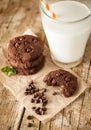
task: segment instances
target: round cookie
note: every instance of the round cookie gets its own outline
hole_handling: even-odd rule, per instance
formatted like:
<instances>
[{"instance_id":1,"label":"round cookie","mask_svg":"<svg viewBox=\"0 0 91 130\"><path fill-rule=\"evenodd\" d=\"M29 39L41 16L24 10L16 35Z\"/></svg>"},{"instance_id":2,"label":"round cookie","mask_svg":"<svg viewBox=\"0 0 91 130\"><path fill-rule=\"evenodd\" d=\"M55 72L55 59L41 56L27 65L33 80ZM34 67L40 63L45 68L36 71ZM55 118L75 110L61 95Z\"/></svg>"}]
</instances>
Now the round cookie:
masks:
<instances>
[{"instance_id":1,"label":"round cookie","mask_svg":"<svg viewBox=\"0 0 91 130\"><path fill-rule=\"evenodd\" d=\"M43 51L44 47L44 45L41 39L37 37L30 35L22 35L24 36L20 36L13 38L14 39L10 40L10 43L8 49L8 58L10 58L16 61L22 60L20 61L23 63L26 61L30 61L35 59L40 56Z\"/></svg>"},{"instance_id":2,"label":"round cookie","mask_svg":"<svg viewBox=\"0 0 91 130\"><path fill-rule=\"evenodd\" d=\"M69 72L61 69L57 69L59 70L52 71L47 74L44 79L44 82L49 86L60 86L62 88L62 92L65 97L69 97L73 95L76 90L78 86L77 78L72 74Z\"/></svg>"},{"instance_id":3,"label":"round cookie","mask_svg":"<svg viewBox=\"0 0 91 130\"><path fill-rule=\"evenodd\" d=\"M23 69L15 68L17 74L21 75L25 75L34 74L36 73L43 67L44 63L44 57L42 61L38 66L31 68Z\"/></svg>"},{"instance_id":4,"label":"round cookie","mask_svg":"<svg viewBox=\"0 0 91 130\"><path fill-rule=\"evenodd\" d=\"M30 61L21 62L21 58L20 60L16 60L16 61L13 59L9 57L8 60L8 61L10 64L12 66L16 68L23 69L35 67L39 65L42 61L43 61L44 57L42 53L39 57L34 60Z\"/></svg>"}]
</instances>

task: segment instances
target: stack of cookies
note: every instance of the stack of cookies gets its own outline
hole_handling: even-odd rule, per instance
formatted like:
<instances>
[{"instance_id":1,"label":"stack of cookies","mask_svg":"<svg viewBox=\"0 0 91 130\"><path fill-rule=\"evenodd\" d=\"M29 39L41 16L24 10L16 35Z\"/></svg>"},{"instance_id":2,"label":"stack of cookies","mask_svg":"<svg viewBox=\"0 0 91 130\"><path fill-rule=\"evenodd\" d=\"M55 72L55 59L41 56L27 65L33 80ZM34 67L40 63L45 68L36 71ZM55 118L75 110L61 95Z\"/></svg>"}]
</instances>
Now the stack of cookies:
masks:
<instances>
[{"instance_id":1,"label":"stack of cookies","mask_svg":"<svg viewBox=\"0 0 91 130\"><path fill-rule=\"evenodd\" d=\"M15 39L10 40L9 46L8 49L8 61L9 65L16 69L17 74L23 75L27 75L36 73L37 72L43 67L44 63L44 57L43 55L44 45L43 41L39 38L31 35L22 35L24 36L20 36L13 38Z\"/></svg>"}]
</instances>

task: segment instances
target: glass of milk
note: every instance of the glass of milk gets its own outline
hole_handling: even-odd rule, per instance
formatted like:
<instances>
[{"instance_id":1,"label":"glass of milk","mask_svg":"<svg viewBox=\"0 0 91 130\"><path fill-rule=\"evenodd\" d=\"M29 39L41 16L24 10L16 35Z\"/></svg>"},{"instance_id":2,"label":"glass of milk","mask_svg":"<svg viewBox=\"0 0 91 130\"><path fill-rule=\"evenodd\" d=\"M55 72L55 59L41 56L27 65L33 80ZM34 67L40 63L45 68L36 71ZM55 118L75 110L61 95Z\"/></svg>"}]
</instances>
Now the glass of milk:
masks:
<instances>
[{"instance_id":1,"label":"glass of milk","mask_svg":"<svg viewBox=\"0 0 91 130\"><path fill-rule=\"evenodd\" d=\"M47 13L45 9L40 4L43 27L48 41L48 43L50 49L50 53L54 63L62 67L71 68L81 63L85 50L87 41L89 37L91 30L91 12L89 8L84 4L76 1L66 0L68 1L52 0L47 0L47 1L50 5L50 10L56 13L57 17L56 19L52 19Z\"/></svg>"}]
</instances>

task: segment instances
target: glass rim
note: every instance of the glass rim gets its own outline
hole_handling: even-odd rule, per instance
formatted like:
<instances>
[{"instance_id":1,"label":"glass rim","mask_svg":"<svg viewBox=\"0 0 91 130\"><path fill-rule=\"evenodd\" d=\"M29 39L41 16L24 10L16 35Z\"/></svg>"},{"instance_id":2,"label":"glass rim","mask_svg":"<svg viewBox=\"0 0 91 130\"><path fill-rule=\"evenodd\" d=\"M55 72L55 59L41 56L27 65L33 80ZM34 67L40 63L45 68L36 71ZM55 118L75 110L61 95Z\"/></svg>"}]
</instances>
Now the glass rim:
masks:
<instances>
[{"instance_id":1,"label":"glass rim","mask_svg":"<svg viewBox=\"0 0 91 130\"><path fill-rule=\"evenodd\" d=\"M82 4L88 8L90 12L88 15L78 20L70 21L66 21L60 20L56 18L57 19L54 19L50 16L49 16L41 4L40 2L40 8L45 15L50 19L55 22L56 22L69 23L67 24L80 22L84 20L85 20L91 16L91 11L88 6L83 3L82 3L78 1L73 1L76 2L81 3ZM72 0L68 0L70 1Z\"/></svg>"}]
</instances>

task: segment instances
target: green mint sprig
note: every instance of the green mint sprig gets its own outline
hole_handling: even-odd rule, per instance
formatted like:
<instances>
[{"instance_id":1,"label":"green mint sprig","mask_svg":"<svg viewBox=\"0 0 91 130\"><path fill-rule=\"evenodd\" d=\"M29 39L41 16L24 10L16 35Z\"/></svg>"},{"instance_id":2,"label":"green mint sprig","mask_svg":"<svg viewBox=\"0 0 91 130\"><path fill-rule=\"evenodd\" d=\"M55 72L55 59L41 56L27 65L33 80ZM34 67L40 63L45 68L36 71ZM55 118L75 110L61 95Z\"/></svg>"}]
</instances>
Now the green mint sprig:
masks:
<instances>
[{"instance_id":1,"label":"green mint sprig","mask_svg":"<svg viewBox=\"0 0 91 130\"><path fill-rule=\"evenodd\" d=\"M0 70L3 72L8 76L15 75L16 75L16 71L13 67L7 66L5 67L4 67Z\"/></svg>"}]
</instances>

